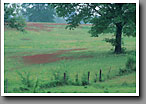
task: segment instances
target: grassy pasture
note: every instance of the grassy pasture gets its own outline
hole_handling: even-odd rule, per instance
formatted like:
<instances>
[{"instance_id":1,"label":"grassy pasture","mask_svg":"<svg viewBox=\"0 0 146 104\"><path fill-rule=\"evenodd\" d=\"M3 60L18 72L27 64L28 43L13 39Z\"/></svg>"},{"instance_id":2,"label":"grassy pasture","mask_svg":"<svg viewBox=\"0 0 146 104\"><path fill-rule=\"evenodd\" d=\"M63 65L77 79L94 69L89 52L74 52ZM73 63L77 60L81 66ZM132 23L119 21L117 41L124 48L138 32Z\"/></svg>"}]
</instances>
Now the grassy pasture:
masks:
<instances>
[{"instance_id":1,"label":"grassy pasture","mask_svg":"<svg viewBox=\"0 0 146 104\"><path fill-rule=\"evenodd\" d=\"M103 34L98 37L90 37L90 34L88 32L90 26L86 25L83 25L74 30L66 30L65 25L61 25L47 24L46 22L45 27L38 27L28 26L37 30L27 30L23 33L16 30L10 29L6 29L4 35L4 45L5 43L4 50L5 54L4 56L5 60L4 79L8 81L5 85L5 89L9 93L22 93L29 92L27 93L37 92L41 92L46 93L51 92L55 93L62 92L62 93L67 92L72 92L76 93L79 92L84 93L82 92L92 93L96 92L103 93L125 93L123 92L132 93L136 93L136 74L135 72L121 76L118 75L120 68L125 68L125 64L128 57L135 53L136 47L136 38L123 36L124 46L126 49L126 53L117 55L112 53L112 48L111 44L105 42L104 39L113 37L114 33L108 34ZM72 49L76 49L72 51L68 51L60 54L56 57L61 59L61 60L46 63L34 64L25 63L23 57L44 54L50 54L55 53L59 51L66 50L70 50ZM65 72L68 79L67 84L56 84L54 81L63 80L63 76L64 72ZM83 80L87 80L87 75L90 70L90 84L83 86L82 84ZM97 80L99 77L99 70L102 69L102 78L103 82L94 82L97 74ZM24 78L23 80L22 76L29 80L29 82L25 82L33 86L26 90L27 85L23 83ZM76 76L78 73L78 82L76 85ZM42 24L41 22L36 24ZM77 49L81 49L82 50L77 50ZM66 57L62 58L61 57Z\"/></svg>"}]
</instances>

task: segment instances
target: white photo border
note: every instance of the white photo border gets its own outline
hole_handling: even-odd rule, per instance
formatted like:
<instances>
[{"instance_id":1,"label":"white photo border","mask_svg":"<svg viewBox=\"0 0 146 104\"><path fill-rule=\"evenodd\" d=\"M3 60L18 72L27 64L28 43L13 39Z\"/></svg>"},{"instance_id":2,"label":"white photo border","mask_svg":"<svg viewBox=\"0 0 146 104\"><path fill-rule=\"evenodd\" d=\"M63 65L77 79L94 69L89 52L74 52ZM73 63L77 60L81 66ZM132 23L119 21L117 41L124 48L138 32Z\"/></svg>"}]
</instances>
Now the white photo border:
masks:
<instances>
[{"instance_id":1,"label":"white photo border","mask_svg":"<svg viewBox=\"0 0 146 104\"><path fill-rule=\"evenodd\" d=\"M2 0L1 3L1 96L139 96L139 0L58 0L60 1L56 0ZM4 93L4 3L136 3L136 93Z\"/></svg>"}]
</instances>

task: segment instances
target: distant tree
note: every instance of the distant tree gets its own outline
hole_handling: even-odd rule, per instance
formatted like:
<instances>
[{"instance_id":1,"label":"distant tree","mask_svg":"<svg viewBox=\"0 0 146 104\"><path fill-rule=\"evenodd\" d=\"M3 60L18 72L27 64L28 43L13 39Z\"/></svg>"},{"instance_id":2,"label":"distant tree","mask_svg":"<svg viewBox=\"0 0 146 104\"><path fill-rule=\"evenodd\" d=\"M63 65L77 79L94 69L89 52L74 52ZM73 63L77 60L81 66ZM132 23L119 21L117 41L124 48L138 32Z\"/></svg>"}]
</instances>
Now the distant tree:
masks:
<instances>
[{"instance_id":1,"label":"distant tree","mask_svg":"<svg viewBox=\"0 0 146 104\"><path fill-rule=\"evenodd\" d=\"M62 3L60 4L53 4L51 5L55 8L58 15L58 16L63 17L64 17L69 25L68 24L67 28L72 29L76 28L82 22L80 21L84 21L84 23L92 23L92 26L90 31L89 31L94 37L98 37L98 35L104 32L111 27L113 28L112 31L115 32L115 38L111 39L106 39L106 42L110 42L111 44L115 46L115 48L114 52L118 54L122 52L122 46L121 48L122 38L122 32L128 36L136 36L136 4L132 3L66 3Z\"/></svg>"},{"instance_id":2,"label":"distant tree","mask_svg":"<svg viewBox=\"0 0 146 104\"><path fill-rule=\"evenodd\" d=\"M54 21L56 23L66 23L66 22L64 18L55 16Z\"/></svg>"},{"instance_id":3,"label":"distant tree","mask_svg":"<svg viewBox=\"0 0 146 104\"><path fill-rule=\"evenodd\" d=\"M24 16L26 16L29 22L54 22L54 19L53 21L55 13L53 8L47 3L23 3L22 6L23 7L22 12Z\"/></svg>"},{"instance_id":4,"label":"distant tree","mask_svg":"<svg viewBox=\"0 0 146 104\"><path fill-rule=\"evenodd\" d=\"M4 6L4 21L5 27L7 24L7 26L12 28L16 28L17 30L24 31L24 28L26 24L25 25L25 21L22 17L20 13L20 4L12 3L14 4L5 3Z\"/></svg>"}]
</instances>

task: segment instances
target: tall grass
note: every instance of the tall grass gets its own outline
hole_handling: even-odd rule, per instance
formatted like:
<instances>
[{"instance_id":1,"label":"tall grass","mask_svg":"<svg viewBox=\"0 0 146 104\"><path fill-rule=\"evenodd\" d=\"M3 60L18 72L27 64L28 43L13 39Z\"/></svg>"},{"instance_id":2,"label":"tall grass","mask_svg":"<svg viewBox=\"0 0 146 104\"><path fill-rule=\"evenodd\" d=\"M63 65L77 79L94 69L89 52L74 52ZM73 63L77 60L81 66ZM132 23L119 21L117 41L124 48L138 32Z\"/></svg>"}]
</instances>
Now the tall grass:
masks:
<instances>
[{"instance_id":1,"label":"tall grass","mask_svg":"<svg viewBox=\"0 0 146 104\"><path fill-rule=\"evenodd\" d=\"M103 90L102 85L109 88L108 91L109 93L113 90L109 90L117 85L109 81L114 80L119 73L119 69L124 69L127 61L127 57L130 57L133 52L136 48L136 38L132 37L128 37L124 36L123 38L124 44L125 49L126 47L126 53L118 55L114 54L111 50L113 48L110 44L105 42L103 39L113 37L114 34L103 34L98 37L89 37L92 35L88 34L89 26L83 26L78 28L73 31L68 30L64 29L64 26L54 26L51 32L43 31L36 32L32 31L28 31L24 33L14 30L6 30L4 38L5 40L5 56L4 54L5 62L5 71L4 75L6 80L7 78L9 82L9 92L48 92L48 90L52 92L56 91L57 93L58 86L70 86L70 90L75 88L77 90L72 92L81 92L83 91L88 92L92 92L92 86L96 89L100 88L102 91L98 90L94 92L107 92L107 88ZM81 50L71 51L57 57L67 56L65 57L79 57L83 55L88 56L94 56L90 58L75 59L69 60L62 60L50 63L40 64L25 64L23 61L23 56L29 56L39 54L47 54L55 52L61 50L75 49L78 48L88 48L85 50ZM99 83L96 77L99 78L99 70L102 69L102 76L104 82ZM121 76L118 76L119 80L115 82L120 85L125 82L120 82ZM66 82L64 82L63 77L65 71L67 73ZM87 75L90 70L90 84L88 84L88 80ZM91 87L84 88L87 90L82 90L82 85L91 86ZM62 92L66 92L68 90L61 88ZM131 74L134 81L135 79L135 74ZM129 79L127 79L126 82L129 86ZM130 87L124 88L127 89L122 92L127 91ZM132 87L134 92L136 87ZM132 77L127 75L126 74L127 78ZM112 87L109 87L109 85L110 82ZM21 89L20 91L20 87L26 90ZM74 87L78 85L78 88ZM122 85L120 89L123 89Z\"/></svg>"}]
</instances>

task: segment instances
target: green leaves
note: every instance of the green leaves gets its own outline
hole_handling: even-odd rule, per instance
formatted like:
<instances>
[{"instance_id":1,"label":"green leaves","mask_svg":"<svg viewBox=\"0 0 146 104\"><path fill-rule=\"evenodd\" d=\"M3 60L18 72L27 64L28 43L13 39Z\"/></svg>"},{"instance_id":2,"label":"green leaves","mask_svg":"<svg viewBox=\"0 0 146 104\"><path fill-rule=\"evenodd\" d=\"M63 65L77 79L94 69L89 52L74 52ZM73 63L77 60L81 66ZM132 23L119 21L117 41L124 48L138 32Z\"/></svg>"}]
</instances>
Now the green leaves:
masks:
<instances>
[{"instance_id":1,"label":"green leaves","mask_svg":"<svg viewBox=\"0 0 146 104\"><path fill-rule=\"evenodd\" d=\"M18 29L16 30L24 31L24 27L26 26L25 21L22 17L20 13L21 8L20 10L20 4L18 4L12 3L14 4L5 3L4 6L4 19L5 25L6 23L9 27L14 28Z\"/></svg>"},{"instance_id":2,"label":"green leaves","mask_svg":"<svg viewBox=\"0 0 146 104\"><path fill-rule=\"evenodd\" d=\"M123 33L128 36L134 36L135 38L136 34L136 27L134 23L128 23L124 26L123 31Z\"/></svg>"},{"instance_id":3,"label":"green leaves","mask_svg":"<svg viewBox=\"0 0 146 104\"><path fill-rule=\"evenodd\" d=\"M91 23L92 25L91 29L90 29L89 33L91 33L91 36L96 37L97 37L101 34L106 32L117 32L115 33L116 35L115 40L111 39L106 39L106 41L111 43L114 47L115 45L115 53L121 53L122 49L121 48L121 42L122 32L123 32L128 36L135 36L136 32L136 4L128 3L77 3L65 4L61 3L63 4L54 4L54 6L59 16L64 17L69 25L66 27L70 29L70 30L75 28L81 24L81 22L87 23ZM116 28L116 31L115 30Z\"/></svg>"},{"instance_id":4,"label":"green leaves","mask_svg":"<svg viewBox=\"0 0 146 104\"><path fill-rule=\"evenodd\" d=\"M9 22L10 22L9 26L12 28L16 28L17 30L24 31L24 28L26 25L25 21L22 17L18 16L20 17L15 17L10 19Z\"/></svg>"},{"instance_id":5,"label":"green leaves","mask_svg":"<svg viewBox=\"0 0 146 104\"><path fill-rule=\"evenodd\" d=\"M50 4L46 3L23 3L22 6L23 7L22 12L24 16L29 20L27 21L34 22L54 22L54 19L53 21L55 14L55 13L54 9L50 7Z\"/></svg>"},{"instance_id":6,"label":"green leaves","mask_svg":"<svg viewBox=\"0 0 146 104\"><path fill-rule=\"evenodd\" d=\"M64 17L69 25L68 28L71 29L75 28L81 24L81 22L88 23L92 23L93 25L90 31L89 31L92 35L93 36L97 36L109 28L109 25L112 24L122 23L123 26L126 25L131 27L132 26L128 24L136 21L136 6L135 4L127 3L103 3L105 4L99 3L62 3L60 4L50 4L55 8L58 15L58 16L63 17ZM129 27L130 31L132 30Z\"/></svg>"},{"instance_id":7,"label":"green leaves","mask_svg":"<svg viewBox=\"0 0 146 104\"><path fill-rule=\"evenodd\" d=\"M114 38L110 39L109 38L105 38L105 41L111 43L113 47L114 46L116 45L116 40Z\"/></svg>"},{"instance_id":8,"label":"green leaves","mask_svg":"<svg viewBox=\"0 0 146 104\"><path fill-rule=\"evenodd\" d=\"M69 24L71 25L67 26L67 28L72 29L77 28L75 27L79 26L79 23L80 25L82 21L83 22L87 23L91 20L90 16L93 15L89 12L91 12L87 5L87 3L60 3L62 4L58 3L60 4L52 4L53 8L54 6L56 10L56 14L57 12L58 16L63 17L65 18L68 24Z\"/></svg>"},{"instance_id":9,"label":"green leaves","mask_svg":"<svg viewBox=\"0 0 146 104\"><path fill-rule=\"evenodd\" d=\"M99 17L92 19L91 23L93 24L90 31L89 30L89 34L90 32L93 37L97 37L98 35L102 33L107 29L110 24L110 21L104 17L100 16Z\"/></svg>"}]
</instances>

